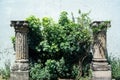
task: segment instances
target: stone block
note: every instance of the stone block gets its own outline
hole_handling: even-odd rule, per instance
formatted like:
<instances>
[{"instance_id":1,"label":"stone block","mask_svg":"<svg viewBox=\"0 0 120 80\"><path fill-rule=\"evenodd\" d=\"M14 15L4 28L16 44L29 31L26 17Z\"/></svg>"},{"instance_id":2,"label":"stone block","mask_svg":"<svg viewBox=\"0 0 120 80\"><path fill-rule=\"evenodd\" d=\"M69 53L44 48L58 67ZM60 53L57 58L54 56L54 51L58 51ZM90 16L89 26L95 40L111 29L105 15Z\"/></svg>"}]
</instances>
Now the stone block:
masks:
<instances>
[{"instance_id":1,"label":"stone block","mask_svg":"<svg viewBox=\"0 0 120 80\"><path fill-rule=\"evenodd\" d=\"M29 71L12 71L10 75L10 77L11 75L10 80L29 80Z\"/></svg>"},{"instance_id":2,"label":"stone block","mask_svg":"<svg viewBox=\"0 0 120 80\"><path fill-rule=\"evenodd\" d=\"M110 69L108 65L104 64L96 64L95 66L95 63L92 67L92 70L95 71L106 71Z\"/></svg>"},{"instance_id":3,"label":"stone block","mask_svg":"<svg viewBox=\"0 0 120 80\"><path fill-rule=\"evenodd\" d=\"M111 73L111 71L93 71L92 76L93 74L92 80L112 80Z\"/></svg>"}]
</instances>

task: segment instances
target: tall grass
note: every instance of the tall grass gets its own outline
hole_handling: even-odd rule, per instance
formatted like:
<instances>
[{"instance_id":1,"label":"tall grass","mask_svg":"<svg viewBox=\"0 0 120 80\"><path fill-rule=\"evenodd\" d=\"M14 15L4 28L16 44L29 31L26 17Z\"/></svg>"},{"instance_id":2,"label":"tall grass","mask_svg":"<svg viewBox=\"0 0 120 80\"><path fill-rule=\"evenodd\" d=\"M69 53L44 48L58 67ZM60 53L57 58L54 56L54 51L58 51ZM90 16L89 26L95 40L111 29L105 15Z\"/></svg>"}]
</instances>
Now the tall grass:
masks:
<instances>
[{"instance_id":1,"label":"tall grass","mask_svg":"<svg viewBox=\"0 0 120 80\"><path fill-rule=\"evenodd\" d=\"M0 76L3 78L1 79L9 80L10 76L10 62L8 61L6 62L5 63L5 68L1 68L0 71Z\"/></svg>"},{"instance_id":2,"label":"tall grass","mask_svg":"<svg viewBox=\"0 0 120 80\"><path fill-rule=\"evenodd\" d=\"M14 55L13 54L13 52L12 48L8 48L6 49L0 50L0 63L1 61L0 68L0 80L5 80L9 80L10 76L10 70L11 62L11 58L14 58L10 56ZM1 78L2 78L3 79L1 79Z\"/></svg>"}]
</instances>

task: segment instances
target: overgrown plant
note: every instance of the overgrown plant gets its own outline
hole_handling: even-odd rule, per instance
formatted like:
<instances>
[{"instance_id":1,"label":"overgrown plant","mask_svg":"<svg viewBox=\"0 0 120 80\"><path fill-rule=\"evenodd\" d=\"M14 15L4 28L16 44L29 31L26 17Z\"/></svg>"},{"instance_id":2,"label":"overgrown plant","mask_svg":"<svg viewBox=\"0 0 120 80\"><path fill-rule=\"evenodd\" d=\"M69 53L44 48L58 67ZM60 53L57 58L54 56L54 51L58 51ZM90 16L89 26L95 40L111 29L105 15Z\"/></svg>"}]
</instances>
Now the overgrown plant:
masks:
<instances>
[{"instance_id":1,"label":"overgrown plant","mask_svg":"<svg viewBox=\"0 0 120 80\"><path fill-rule=\"evenodd\" d=\"M48 67L43 67L43 64L42 66L39 62L39 64L37 63L33 64L35 65L31 64L30 75L31 79L29 80L50 80L50 74L47 68Z\"/></svg>"},{"instance_id":2,"label":"overgrown plant","mask_svg":"<svg viewBox=\"0 0 120 80\"><path fill-rule=\"evenodd\" d=\"M60 78L62 79L63 78L71 79L75 79L79 71L79 69L77 65L71 66L69 64L65 64L65 62L63 58L61 58L60 61L53 60L49 59L45 62L45 66L44 66L39 63L35 63L34 66L31 67L30 74L32 79L30 80L38 80L36 79L41 80L56 80ZM72 68L69 68L70 67Z\"/></svg>"},{"instance_id":3,"label":"overgrown plant","mask_svg":"<svg viewBox=\"0 0 120 80\"><path fill-rule=\"evenodd\" d=\"M34 68L31 68L31 76L37 80L37 78L40 79L39 75L37 74L42 72L38 71L37 70L41 70L42 71L46 70L46 62L48 62L48 60L53 60L60 63L60 61L62 58L63 57L65 62L63 67L66 67L66 70L69 70L65 72L63 68L63 72L61 74L57 73L57 76L60 75L65 78L73 78L72 73L74 74L74 72L72 70L73 68L76 69L75 67L76 63L77 65L81 65L78 69L82 72L81 68L85 58L90 54L91 36L92 35L91 33L90 26L91 20L88 15L90 13L83 13L79 10L78 14L80 15L78 17L74 17L72 13L72 19L73 20L69 19L68 14L66 11L61 12L58 22L56 22L51 18L45 17L41 19L38 18L34 16L31 16L26 19L29 23L29 31L28 35L29 51L30 59L32 62ZM43 67L39 67L33 64L36 63L34 62L39 63L39 60L42 66ZM47 68L51 68L50 67L47 63ZM36 71L38 73L33 73L35 69ZM15 42L13 37L13 44ZM61 68L57 68L57 72L59 69ZM57 66L60 67L61 65ZM54 75L54 72L53 73ZM75 73L76 75L76 72ZM68 74L70 75L67 75Z\"/></svg>"},{"instance_id":4,"label":"overgrown plant","mask_svg":"<svg viewBox=\"0 0 120 80\"><path fill-rule=\"evenodd\" d=\"M91 26L93 33L97 33L96 34L100 32L101 31L106 31L108 27L109 29L110 25L110 21L101 21L103 22L99 24L95 24ZM98 25L99 25L99 26L98 27Z\"/></svg>"},{"instance_id":5,"label":"overgrown plant","mask_svg":"<svg viewBox=\"0 0 120 80\"><path fill-rule=\"evenodd\" d=\"M114 56L109 56L108 60L111 65L112 74L112 78L115 78L116 80L120 80L120 58L112 57Z\"/></svg>"},{"instance_id":6,"label":"overgrown plant","mask_svg":"<svg viewBox=\"0 0 120 80\"><path fill-rule=\"evenodd\" d=\"M64 80L64 78L71 79L75 79L79 72L79 68L78 65L72 64L66 64L66 63L63 57L62 57L59 62L58 65L57 69L58 75L59 78L63 78Z\"/></svg>"}]
</instances>

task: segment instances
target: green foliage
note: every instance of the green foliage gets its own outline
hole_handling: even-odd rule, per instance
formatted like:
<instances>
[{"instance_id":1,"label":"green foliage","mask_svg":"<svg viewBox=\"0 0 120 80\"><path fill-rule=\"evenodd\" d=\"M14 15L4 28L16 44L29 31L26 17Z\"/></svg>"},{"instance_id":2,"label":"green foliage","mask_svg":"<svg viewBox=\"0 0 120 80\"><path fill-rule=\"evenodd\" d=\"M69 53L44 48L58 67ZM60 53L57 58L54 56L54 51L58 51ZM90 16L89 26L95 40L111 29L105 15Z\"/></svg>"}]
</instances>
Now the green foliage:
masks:
<instances>
[{"instance_id":1,"label":"green foliage","mask_svg":"<svg viewBox=\"0 0 120 80\"><path fill-rule=\"evenodd\" d=\"M78 66L76 65L74 65L66 64L64 58L61 58L58 65L57 69L58 73L58 77L61 78L66 78L71 79L69 78L75 79L78 74L79 70Z\"/></svg>"},{"instance_id":2,"label":"green foliage","mask_svg":"<svg viewBox=\"0 0 120 80\"><path fill-rule=\"evenodd\" d=\"M12 36L11 39L14 49L15 49L15 36Z\"/></svg>"},{"instance_id":3,"label":"green foliage","mask_svg":"<svg viewBox=\"0 0 120 80\"><path fill-rule=\"evenodd\" d=\"M31 80L50 80L50 76L49 72L46 67L44 67L39 63L40 64L35 63L35 64L31 66L30 72Z\"/></svg>"},{"instance_id":4,"label":"green foliage","mask_svg":"<svg viewBox=\"0 0 120 80\"><path fill-rule=\"evenodd\" d=\"M116 79L116 80L120 80L120 58L116 58L116 57L109 56L108 60L111 65L112 73L112 77Z\"/></svg>"},{"instance_id":5,"label":"green foliage","mask_svg":"<svg viewBox=\"0 0 120 80\"><path fill-rule=\"evenodd\" d=\"M75 79L79 71L79 69L77 65L72 66L70 65L65 64L65 62L63 58L61 58L60 61L53 60L49 59L45 62L45 66L44 66L39 63L35 63L31 68L30 73L32 80L57 80L59 78L69 78L67 79L71 78Z\"/></svg>"},{"instance_id":6,"label":"green foliage","mask_svg":"<svg viewBox=\"0 0 120 80\"><path fill-rule=\"evenodd\" d=\"M46 67L50 75L50 79L53 80L57 80L58 76L57 72L58 74L57 69L59 63L57 61L49 59L50 60L47 60L45 64L46 64Z\"/></svg>"},{"instance_id":7,"label":"green foliage","mask_svg":"<svg viewBox=\"0 0 120 80\"><path fill-rule=\"evenodd\" d=\"M61 12L61 13L59 21L59 25L60 23L62 27L63 26L69 24L69 20L67 16L69 14L65 11Z\"/></svg>"},{"instance_id":8,"label":"green foliage","mask_svg":"<svg viewBox=\"0 0 120 80\"><path fill-rule=\"evenodd\" d=\"M8 62L5 62L5 68L1 68L0 71L0 75L1 75L3 79L8 80L9 80L10 76L10 62L6 61Z\"/></svg>"},{"instance_id":9,"label":"green foliage","mask_svg":"<svg viewBox=\"0 0 120 80\"><path fill-rule=\"evenodd\" d=\"M30 48L34 50L36 50L36 48L41 40L41 24L40 19L35 17L36 16L29 16L31 17L27 18L28 23L29 21L29 28L30 26L29 31L28 35L29 34L28 36L29 40L28 40Z\"/></svg>"},{"instance_id":10,"label":"green foliage","mask_svg":"<svg viewBox=\"0 0 120 80\"><path fill-rule=\"evenodd\" d=\"M98 25L100 26L96 25L92 26L92 29L93 33L98 33L98 32L106 30L109 26L110 27L110 24L108 27L108 24L111 22L109 21L105 21L100 24ZM106 26L107 26L107 27L106 28Z\"/></svg>"},{"instance_id":11,"label":"green foliage","mask_svg":"<svg viewBox=\"0 0 120 80\"><path fill-rule=\"evenodd\" d=\"M45 73L42 73L43 74L49 73L49 75L46 75L51 79L59 77L70 78L75 78L76 74L78 74L77 71L78 71L76 65L75 67L76 62L78 65L79 60L85 56L87 56L89 53L91 41L91 32L89 24L92 22L88 16L88 13L81 13L79 10L79 15L76 20L78 21L73 21L68 18L68 13L64 11L63 11L60 16L58 23L54 22L52 18L45 17L41 19L34 17L36 16L31 16L27 18L27 20L29 23L29 32L28 36L29 48L29 52L32 53L32 56L30 55L33 59L34 54L35 55L35 59L39 60L42 66L42 68L39 64L39 66L34 65L32 69L31 67L31 75L33 79L39 80L41 75L41 72L42 71L46 70ZM54 74L54 78L53 76Z\"/></svg>"},{"instance_id":12,"label":"green foliage","mask_svg":"<svg viewBox=\"0 0 120 80\"><path fill-rule=\"evenodd\" d=\"M13 35L11 38L13 44L15 44L15 37Z\"/></svg>"},{"instance_id":13,"label":"green foliage","mask_svg":"<svg viewBox=\"0 0 120 80\"><path fill-rule=\"evenodd\" d=\"M50 25L52 25L52 23L54 23L53 19L52 18L44 17L42 20L42 26L46 27Z\"/></svg>"}]
</instances>

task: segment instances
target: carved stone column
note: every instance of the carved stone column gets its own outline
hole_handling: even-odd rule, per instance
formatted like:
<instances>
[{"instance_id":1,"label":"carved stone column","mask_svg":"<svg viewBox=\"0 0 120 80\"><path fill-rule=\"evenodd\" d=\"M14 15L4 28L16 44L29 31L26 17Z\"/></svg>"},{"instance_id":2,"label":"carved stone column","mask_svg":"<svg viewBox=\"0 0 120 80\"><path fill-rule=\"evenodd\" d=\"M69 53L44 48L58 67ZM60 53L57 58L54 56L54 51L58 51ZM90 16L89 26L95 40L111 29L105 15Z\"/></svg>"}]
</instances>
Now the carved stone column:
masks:
<instances>
[{"instance_id":1,"label":"carved stone column","mask_svg":"<svg viewBox=\"0 0 120 80\"><path fill-rule=\"evenodd\" d=\"M91 25L91 26L93 30L93 49L92 47L93 55L92 66L93 74L93 78L92 76L93 80L111 80L111 68L107 61L107 54L108 56L107 52L106 41L106 36L107 28L110 27L110 22L106 21L94 21Z\"/></svg>"},{"instance_id":2,"label":"carved stone column","mask_svg":"<svg viewBox=\"0 0 120 80\"><path fill-rule=\"evenodd\" d=\"M15 64L12 66L11 71L11 75L10 80L29 80L29 63L28 48L27 38L28 28L28 22L26 21L11 21L11 26L14 27L15 31L15 47L16 57Z\"/></svg>"}]
</instances>

